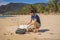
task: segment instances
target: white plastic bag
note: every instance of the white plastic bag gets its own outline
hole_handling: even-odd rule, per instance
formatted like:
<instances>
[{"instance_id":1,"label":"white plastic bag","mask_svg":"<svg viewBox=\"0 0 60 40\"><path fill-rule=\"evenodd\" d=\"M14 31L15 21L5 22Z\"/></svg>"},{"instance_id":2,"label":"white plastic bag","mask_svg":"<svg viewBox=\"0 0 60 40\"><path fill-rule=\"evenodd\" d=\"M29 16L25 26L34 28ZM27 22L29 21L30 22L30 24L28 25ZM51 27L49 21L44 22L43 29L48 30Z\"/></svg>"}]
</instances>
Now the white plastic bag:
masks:
<instances>
[{"instance_id":1,"label":"white plastic bag","mask_svg":"<svg viewBox=\"0 0 60 40\"><path fill-rule=\"evenodd\" d=\"M28 25L20 25L19 28L22 29L28 29Z\"/></svg>"}]
</instances>

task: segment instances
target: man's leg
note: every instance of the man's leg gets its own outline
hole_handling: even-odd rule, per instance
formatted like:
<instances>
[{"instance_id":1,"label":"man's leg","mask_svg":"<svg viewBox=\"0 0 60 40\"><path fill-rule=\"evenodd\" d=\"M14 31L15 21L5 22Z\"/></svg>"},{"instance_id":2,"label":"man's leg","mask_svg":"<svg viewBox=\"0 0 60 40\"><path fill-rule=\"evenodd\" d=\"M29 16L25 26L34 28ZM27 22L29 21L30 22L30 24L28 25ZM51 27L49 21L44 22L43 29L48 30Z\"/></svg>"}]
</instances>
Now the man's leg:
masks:
<instances>
[{"instance_id":1,"label":"man's leg","mask_svg":"<svg viewBox=\"0 0 60 40\"><path fill-rule=\"evenodd\" d=\"M32 22L34 26L34 32L37 32L37 22L32 21Z\"/></svg>"},{"instance_id":2,"label":"man's leg","mask_svg":"<svg viewBox=\"0 0 60 40\"><path fill-rule=\"evenodd\" d=\"M36 21L32 21L30 25L30 26L33 25L32 29L33 27L34 29L33 28L34 32L37 32L38 30L37 26L38 27L39 26L37 22Z\"/></svg>"},{"instance_id":3,"label":"man's leg","mask_svg":"<svg viewBox=\"0 0 60 40\"><path fill-rule=\"evenodd\" d=\"M32 23L34 24L34 29L37 33L38 31L41 26L41 24L37 22Z\"/></svg>"}]
</instances>

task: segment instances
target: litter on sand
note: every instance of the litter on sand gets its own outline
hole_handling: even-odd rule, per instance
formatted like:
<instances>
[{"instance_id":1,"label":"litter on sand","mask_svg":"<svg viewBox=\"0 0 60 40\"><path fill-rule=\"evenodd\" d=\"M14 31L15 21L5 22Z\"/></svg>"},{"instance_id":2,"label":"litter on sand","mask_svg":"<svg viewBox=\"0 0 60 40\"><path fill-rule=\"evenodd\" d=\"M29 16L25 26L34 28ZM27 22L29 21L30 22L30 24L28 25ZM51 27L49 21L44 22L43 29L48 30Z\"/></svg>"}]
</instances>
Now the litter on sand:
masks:
<instances>
[{"instance_id":1,"label":"litter on sand","mask_svg":"<svg viewBox=\"0 0 60 40\"><path fill-rule=\"evenodd\" d=\"M17 34L25 34L27 32L28 26L29 25L21 25L17 28L16 33Z\"/></svg>"}]
</instances>

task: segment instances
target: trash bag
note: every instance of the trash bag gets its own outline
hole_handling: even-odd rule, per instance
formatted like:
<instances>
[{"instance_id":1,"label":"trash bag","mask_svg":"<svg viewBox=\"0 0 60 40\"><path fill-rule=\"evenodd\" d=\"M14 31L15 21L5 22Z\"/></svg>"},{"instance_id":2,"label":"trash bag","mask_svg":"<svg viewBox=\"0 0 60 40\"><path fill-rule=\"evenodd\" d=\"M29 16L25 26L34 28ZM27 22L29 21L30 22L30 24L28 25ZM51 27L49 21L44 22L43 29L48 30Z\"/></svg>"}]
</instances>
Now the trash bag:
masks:
<instances>
[{"instance_id":1,"label":"trash bag","mask_svg":"<svg viewBox=\"0 0 60 40\"><path fill-rule=\"evenodd\" d=\"M27 32L28 26L26 25L21 25L17 28L16 33L17 34L25 34Z\"/></svg>"},{"instance_id":2,"label":"trash bag","mask_svg":"<svg viewBox=\"0 0 60 40\"><path fill-rule=\"evenodd\" d=\"M16 31L16 34L25 34L27 30L26 29L22 29L18 28Z\"/></svg>"}]
</instances>

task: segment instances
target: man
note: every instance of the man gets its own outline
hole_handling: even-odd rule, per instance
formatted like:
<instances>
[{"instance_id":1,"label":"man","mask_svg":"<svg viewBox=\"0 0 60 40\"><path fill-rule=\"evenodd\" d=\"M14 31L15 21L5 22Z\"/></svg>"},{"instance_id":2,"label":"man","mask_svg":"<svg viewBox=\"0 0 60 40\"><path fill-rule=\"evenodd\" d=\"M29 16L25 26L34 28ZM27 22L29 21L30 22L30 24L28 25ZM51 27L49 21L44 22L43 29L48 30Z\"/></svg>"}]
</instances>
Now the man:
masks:
<instances>
[{"instance_id":1,"label":"man","mask_svg":"<svg viewBox=\"0 0 60 40\"><path fill-rule=\"evenodd\" d=\"M29 23L28 24L29 26L33 25L34 26L33 29L34 27L34 32L37 32L39 28L41 25L40 19L38 15L33 11L35 10L31 10L31 12L29 14L31 15L31 19Z\"/></svg>"}]
</instances>

